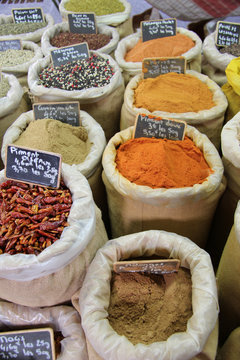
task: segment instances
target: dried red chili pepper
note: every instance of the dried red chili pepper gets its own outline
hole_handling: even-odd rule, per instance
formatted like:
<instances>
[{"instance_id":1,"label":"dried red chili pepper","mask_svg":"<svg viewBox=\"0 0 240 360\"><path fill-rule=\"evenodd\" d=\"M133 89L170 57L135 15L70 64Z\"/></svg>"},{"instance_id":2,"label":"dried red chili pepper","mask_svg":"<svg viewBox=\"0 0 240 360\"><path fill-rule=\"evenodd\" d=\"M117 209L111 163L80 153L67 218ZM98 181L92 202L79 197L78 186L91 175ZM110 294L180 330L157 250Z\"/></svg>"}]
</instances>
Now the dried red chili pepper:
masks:
<instances>
[{"instance_id":1,"label":"dried red chili pepper","mask_svg":"<svg viewBox=\"0 0 240 360\"><path fill-rule=\"evenodd\" d=\"M37 255L60 238L62 232L64 227L68 226L67 219L72 203L72 199L70 191L61 180L60 189L51 189L42 187L38 185L32 187L27 184L16 182L12 180L8 180L0 185L0 254L6 253L11 254L23 253L28 254L33 254Z\"/></svg>"}]
</instances>

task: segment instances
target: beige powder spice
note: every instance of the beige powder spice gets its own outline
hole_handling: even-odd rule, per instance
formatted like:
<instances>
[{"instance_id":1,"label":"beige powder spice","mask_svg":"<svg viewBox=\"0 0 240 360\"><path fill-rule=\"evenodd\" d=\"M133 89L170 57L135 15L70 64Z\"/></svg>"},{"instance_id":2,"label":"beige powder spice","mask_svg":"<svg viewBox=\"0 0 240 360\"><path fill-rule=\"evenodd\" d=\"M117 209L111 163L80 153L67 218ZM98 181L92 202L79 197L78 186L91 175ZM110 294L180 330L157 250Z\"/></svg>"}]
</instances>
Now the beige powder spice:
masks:
<instances>
[{"instance_id":1,"label":"beige powder spice","mask_svg":"<svg viewBox=\"0 0 240 360\"><path fill-rule=\"evenodd\" d=\"M155 342L167 340L168 337L177 332L182 332L186 331L188 319L192 316L192 285L190 271L184 268L180 268L178 273L173 275L173 280L166 286L163 276L154 274L146 275L139 273L121 273L117 274L113 273L111 287L111 294L110 303L108 311L109 314L108 319L114 330L120 335L125 335L133 344L142 343L147 345Z\"/></svg>"},{"instance_id":2,"label":"beige powder spice","mask_svg":"<svg viewBox=\"0 0 240 360\"><path fill-rule=\"evenodd\" d=\"M87 131L83 126L75 127L61 122L61 121L50 119L42 119L40 120L32 121L25 130L14 143L15 145L24 146L39 150L48 151L61 154L62 156L62 161L70 165L74 164L78 164L84 161L90 150L91 144L88 138Z\"/></svg>"}]
</instances>

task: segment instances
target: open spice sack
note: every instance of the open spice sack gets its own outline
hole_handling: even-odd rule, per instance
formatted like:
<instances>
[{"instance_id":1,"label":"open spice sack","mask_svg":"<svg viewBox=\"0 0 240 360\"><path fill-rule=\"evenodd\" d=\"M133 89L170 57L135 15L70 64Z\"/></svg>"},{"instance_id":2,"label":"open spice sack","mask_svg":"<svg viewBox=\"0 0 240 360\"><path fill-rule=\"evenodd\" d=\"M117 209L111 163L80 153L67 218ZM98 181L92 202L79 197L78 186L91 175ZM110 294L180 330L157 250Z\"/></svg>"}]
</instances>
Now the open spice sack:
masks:
<instances>
[{"instance_id":1,"label":"open spice sack","mask_svg":"<svg viewBox=\"0 0 240 360\"><path fill-rule=\"evenodd\" d=\"M58 306L42 308L33 308L5 302L1 301L0 304L0 332L16 331L22 329L35 329L45 327L50 327L54 330L54 335L56 356L56 360L74 360L79 359L84 360L88 360L87 350L85 336L81 325L81 321L79 315L75 309L70 306Z\"/></svg>"},{"instance_id":2,"label":"open spice sack","mask_svg":"<svg viewBox=\"0 0 240 360\"><path fill-rule=\"evenodd\" d=\"M117 62L122 70L124 79L126 84L131 80L129 79L142 72L142 62L144 58L167 57L183 56L186 60L186 65L187 69L201 72L201 54L202 42L197 34L184 28L178 27L175 36L165 37L143 42L141 40L141 32L134 33L120 40L114 54Z\"/></svg>"},{"instance_id":3,"label":"open spice sack","mask_svg":"<svg viewBox=\"0 0 240 360\"><path fill-rule=\"evenodd\" d=\"M41 37L44 31L50 26L54 25L54 18L49 14L44 14L44 22L32 23L24 23L14 24L12 15L5 15L1 14L0 17L0 40L9 40L19 38L22 40L31 41L37 43L41 41Z\"/></svg>"},{"instance_id":4,"label":"open spice sack","mask_svg":"<svg viewBox=\"0 0 240 360\"><path fill-rule=\"evenodd\" d=\"M37 61L29 68L28 81L30 92L34 97L34 102L49 102L72 101L79 101L81 110L88 112L103 128L107 141L119 130L120 111L123 102L124 88L123 80L120 69L117 64L110 55L105 54L92 51L89 59L80 60L54 68L51 64L51 60L50 55Z\"/></svg>"},{"instance_id":5,"label":"open spice sack","mask_svg":"<svg viewBox=\"0 0 240 360\"><path fill-rule=\"evenodd\" d=\"M5 51L1 51L0 56L0 63L2 70L6 73L14 75L18 78L19 83L23 86L28 87L27 76L30 65L39 59L43 57L41 49L37 44L31 41L22 41L22 50L17 50L9 49Z\"/></svg>"},{"instance_id":6,"label":"open spice sack","mask_svg":"<svg viewBox=\"0 0 240 360\"><path fill-rule=\"evenodd\" d=\"M119 40L119 35L116 29L107 25L103 24L97 24L97 34L81 34L71 33L69 29L69 25L66 21L61 23L58 23L50 27L43 34L41 40L41 47L42 51L45 56L49 55L51 51L60 47L67 46L83 42L87 42L89 50L96 50L100 52L108 54L112 54L116 48Z\"/></svg>"},{"instance_id":7,"label":"open spice sack","mask_svg":"<svg viewBox=\"0 0 240 360\"><path fill-rule=\"evenodd\" d=\"M136 359L140 360L151 359L174 360L203 359L215 359L218 339L217 321L218 315L218 303L215 277L209 255L190 240L177 234L162 231L151 230L121 237L110 241L98 251L89 268L80 292L73 296L73 304L79 309L82 321L82 326L86 336L89 359L108 360ZM178 273L173 276L168 283L164 281L162 275L131 273L113 274L113 267L115 262L131 260L148 259L164 259L180 259L180 267ZM156 308L151 317L146 315L152 306ZM189 276L181 284L179 279L183 274ZM186 317L186 315L189 301L191 310ZM150 282L151 294L145 284ZM184 291L180 301L177 294ZM158 338L166 338L163 340L155 340L156 331ZM122 326L117 327L117 321L122 321ZM132 331L134 323L136 328L136 334ZM161 292L155 299L153 294ZM184 307L186 312L181 316ZM182 320L186 323L179 325ZM172 308L167 310L168 304ZM114 300L118 295L119 299ZM161 332L157 332L161 328Z\"/></svg>"},{"instance_id":8,"label":"open spice sack","mask_svg":"<svg viewBox=\"0 0 240 360\"><path fill-rule=\"evenodd\" d=\"M52 198L47 191L45 197L40 190L39 196L42 202L50 204L45 210L45 216L50 218L45 226L41 221L41 214L33 215L33 221L28 215L29 221L22 224L24 242L17 238L11 238L13 224L10 218L11 227L2 225L1 230L4 235L1 240L0 269L0 298L22 305L35 307L40 306L51 306L69 301L71 297L81 286L88 266L97 251L108 239L102 219L100 210L94 204L91 190L86 178L79 171L68 165L62 163L62 178L67 188L63 194L66 199L65 205L57 202L57 196ZM50 235L51 227L47 225L51 219L51 211L62 214L64 210L68 208L69 201L65 194L69 188L72 199L72 202L67 220L67 224L58 238L58 229ZM33 246L28 236L24 237L24 232L28 233L24 226L34 230L32 236L36 236L36 232L40 234ZM32 209L28 209L28 202L19 207L20 217L26 219L25 213L30 214ZM42 244L41 235L48 231L47 240ZM35 250L36 242L43 247L42 251ZM4 175L2 170L0 182L5 182ZM21 186L26 186L17 183L18 194L21 190ZM10 182L10 193L16 191ZM4 211L2 209L2 217L7 216ZM53 238L52 243L48 244L49 239ZM41 202L39 208L44 208ZM3 189L9 187L7 183ZM7 230L7 239L5 235Z\"/></svg>"},{"instance_id":9,"label":"open spice sack","mask_svg":"<svg viewBox=\"0 0 240 360\"><path fill-rule=\"evenodd\" d=\"M70 165L75 169L80 172L88 179L93 195L94 200L97 206L102 210L106 208L105 204L106 202L105 189L101 178L102 168L101 160L104 149L106 145L106 140L102 127L86 112L80 109L80 119L82 126L78 127L74 127L69 124L65 124L53 119L46 119L34 120L34 111L29 111L24 113L9 127L4 136L1 152L3 162L5 163L6 149L6 145L10 144L14 144L45 151L55 152L62 155L62 161Z\"/></svg>"},{"instance_id":10,"label":"open spice sack","mask_svg":"<svg viewBox=\"0 0 240 360\"><path fill-rule=\"evenodd\" d=\"M13 75L2 73L2 80L0 84L0 106L1 110L0 121L0 146L2 146L2 140L5 133L8 127L24 112L29 110L29 106L28 103L24 97L24 91L17 78ZM3 167L3 163L0 159L0 169L4 168Z\"/></svg>"},{"instance_id":11,"label":"open spice sack","mask_svg":"<svg viewBox=\"0 0 240 360\"><path fill-rule=\"evenodd\" d=\"M239 266L240 258L240 203L238 202L234 217L234 224L228 238L222 254L217 272L217 276L219 293L219 302L221 311L220 314L220 335L221 341L225 340L235 328L239 326L240 316L240 288L239 284L240 272Z\"/></svg>"},{"instance_id":12,"label":"open spice sack","mask_svg":"<svg viewBox=\"0 0 240 360\"><path fill-rule=\"evenodd\" d=\"M119 147L130 140L133 135L133 126L116 134L108 143L103 154L103 180L106 188L112 233L114 237L151 229L156 229L176 232L191 239L201 247L205 246L214 213L219 199L225 188L223 180L223 164L216 149L206 136L191 126L187 126L185 135L189 138L184 142L173 140L144 138L148 141L160 143L158 150L145 142L138 151L134 149L130 154L131 144L126 145L125 153L130 153L127 167L136 179L130 180L117 167L116 158ZM200 160L202 156L204 168L199 171L205 176L197 182L189 177L192 170L201 167ZM137 179L144 173L151 183L147 185L139 185ZM195 158L199 159L199 164L190 164L191 154L197 154ZM168 179L172 173L173 168L173 179L176 174L175 184ZM165 141L170 142L171 149L162 145ZM191 179L192 185L184 185L186 179ZM151 164L150 159L156 159L156 163ZM185 172L185 165L190 168ZM133 161L130 168L129 160ZM133 140L142 141L143 138ZM163 155L156 156L156 152ZM146 154L150 154L147 160ZM147 184L143 179L142 183ZM121 160L125 160L124 155ZM153 173L149 172L153 169Z\"/></svg>"},{"instance_id":13,"label":"open spice sack","mask_svg":"<svg viewBox=\"0 0 240 360\"><path fill-rule=\"evenodd\" d=\"M121 112L120 129L122 130L134 124L137 113L151 114L158 117L184 120L190 125L196 127L201 133L205 133L218 150L220 146L220 137L224 119L224 115L228 105L227 99L219 86L213 81L204 75L192 70L187 70L185 74L170 73L161 75L152 79L143 79L143 74L138 74L132 78L126 87L124 95L124 101Z\"/></svg>"},{"instance_id":14,"label":"open spice sack","mask_svg":"<svg viewBox=\"0 0 240 360\"><path fill-rule=\"evenodd\" d=\"M96 22L108 25L115 27L119 34L120 38L122 38L132 33L133 31L131 15L131 5L128 1L124 0L105 0L104 3L100 0L61 0L59 6L59 10L64 22L68 20L68 14L78 12L94 12L96 17Z\"/></svg>"},{"instance_id":15,"label":"open spice sack","mask_svg":"<svg viewBox=\"0 0 240 360\"><path fill-rule=\"evenodd\" d=\"M217 360L238 360L240 357L240 349L239 345L240 341L240 327L234 329L229 336L221 348L218 355Z\"/></svg>"}]
</instances>

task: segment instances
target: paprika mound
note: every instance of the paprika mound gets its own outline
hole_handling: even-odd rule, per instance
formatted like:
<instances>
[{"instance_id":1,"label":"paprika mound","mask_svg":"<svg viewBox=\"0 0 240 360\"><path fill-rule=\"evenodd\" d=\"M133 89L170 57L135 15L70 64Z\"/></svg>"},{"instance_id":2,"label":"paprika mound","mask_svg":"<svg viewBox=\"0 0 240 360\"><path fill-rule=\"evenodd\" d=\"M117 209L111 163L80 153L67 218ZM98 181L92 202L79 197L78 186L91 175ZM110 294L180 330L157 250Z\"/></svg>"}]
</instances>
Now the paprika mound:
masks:
<instances>
[{"instance_id":1,"label":"paprika mound","mask_svg":"<svg viewBox=\"0 0 240 360\"><path fill-rule=\"evenodd\" d=\"M156 111L163 111L173 113L198 112L198 111L210 109L216 105L213 100L213 94L207 85L196 77L189 74L168 73L166 74L160 75L155 78L142 79L138 85L134 92L134 106L138 108L144 108L151 112Z\"/></svg>"},{"instance_id":2,"label":"paprika mound","mask_svg":"<svg viewBox=\"0 0 240 360\"><path fill-rule=\"evenodd\" d=\"M144 58L161 57L172 57L179 56L185 53L195 46L195 42L189 37L183 34L177 34L174 36L160 38L142 42L141 38L134 47L130 50L129 50L125 56L125 61L130 62L142 62Z\"/></svg>"},{"instance_id":3,"label":"paprika mound","mask_svg":"<svg viewBox=\"0 0 240 360\"><path fill-rule=\"evenodd\" d=\"M202 152L194 143L190 138L186 137L181 141L169 140L165 139L145 138L131 139L120 145L118 149L115 161L117 166L117 170L126 178L130 181L138 185L148 186L152 188L175 188L190 187L194 185L203 183L213 171L207 163Z\"/></svg>"}]
</instances>

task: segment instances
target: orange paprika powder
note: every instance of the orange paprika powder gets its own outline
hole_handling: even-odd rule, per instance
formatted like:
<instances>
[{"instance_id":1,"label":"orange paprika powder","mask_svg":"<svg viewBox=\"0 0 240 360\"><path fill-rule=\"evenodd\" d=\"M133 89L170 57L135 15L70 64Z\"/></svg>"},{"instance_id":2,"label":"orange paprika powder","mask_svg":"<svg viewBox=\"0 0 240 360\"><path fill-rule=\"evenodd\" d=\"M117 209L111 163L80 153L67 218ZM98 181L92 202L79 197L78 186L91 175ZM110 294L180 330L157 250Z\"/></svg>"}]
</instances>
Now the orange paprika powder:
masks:
<instances>
[{"instance_id":1,"label":"orange paprika powder","mask_svg":"<svg viewBox=\"0 0 240 360\"><path fill-rule=\"evenodd\" d=\"M195 145L191 139L185 136L184 140L173 140L150 138L143 138L131 139L120 145L117 151L115 162L117 166L117 170L126 178L130 181L138 185L148 186L152 188L175 188L190 187L194 185L203 183L206 179L213 171L207 163L201 150Z\"/></svg>"},{"instance_id":2,"label":"orange paprika powder","mask_svg":"<svg viewBox=\"0 0 240 360\"><path fill-rule=\"evenodd\" d=\"M159 38L143 42L141 38L134 47L126 53L125 57L125 61L130 62L142 62L144 58L161 57L173 57L182 55L195 46L195 42L189 37L185 35L179 33L169 37Z\"/></svg>"}]
</instances>

